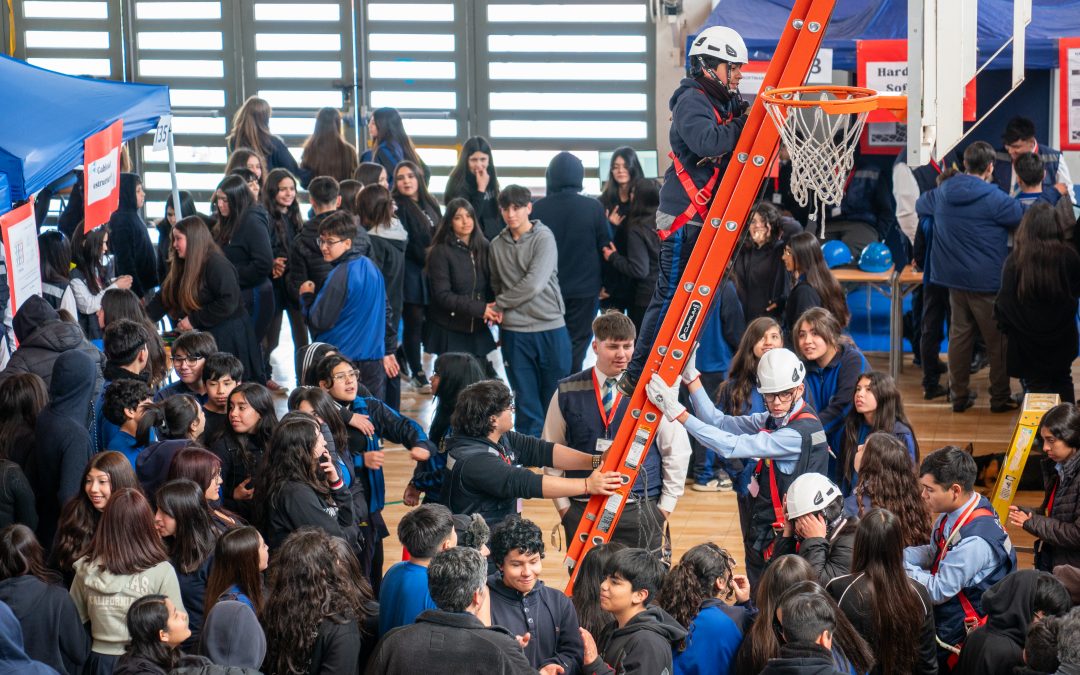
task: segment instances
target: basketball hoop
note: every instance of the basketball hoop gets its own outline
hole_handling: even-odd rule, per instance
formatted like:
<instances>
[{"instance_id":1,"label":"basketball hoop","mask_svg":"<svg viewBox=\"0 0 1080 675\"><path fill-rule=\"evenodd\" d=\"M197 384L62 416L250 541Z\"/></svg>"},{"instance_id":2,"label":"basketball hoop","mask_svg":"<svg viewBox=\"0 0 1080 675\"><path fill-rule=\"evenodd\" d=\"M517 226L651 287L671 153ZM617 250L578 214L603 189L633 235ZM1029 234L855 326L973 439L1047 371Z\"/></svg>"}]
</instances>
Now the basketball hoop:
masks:
<instances>
[{"instance_id":1,"label":"basketball hoop","mask_svg":"<svg viewBox=\"0 0 1080 675\"><path fill-rule=\"evenodd\" d=\"M854 162L853 155L869 113L878 108L889 109L899 116L906 108L906 96L883 96L871 89L833 85L778 88L761 94L767 112L777 128L790 156L792 169L791 186L793 194L800 205L807 206L812 190L817 207L810 217L820 222L824 236L823 205L839 206L844 195L846 184Z\"/></svg>"}]
</instances>

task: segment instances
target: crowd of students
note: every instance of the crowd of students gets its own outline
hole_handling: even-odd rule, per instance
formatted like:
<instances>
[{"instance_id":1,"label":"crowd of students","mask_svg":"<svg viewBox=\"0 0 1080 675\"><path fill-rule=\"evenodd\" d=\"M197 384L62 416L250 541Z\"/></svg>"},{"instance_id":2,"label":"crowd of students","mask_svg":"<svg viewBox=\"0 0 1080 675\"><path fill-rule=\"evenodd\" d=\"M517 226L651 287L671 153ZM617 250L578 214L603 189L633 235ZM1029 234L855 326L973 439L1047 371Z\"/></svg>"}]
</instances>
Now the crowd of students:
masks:
<instances>
[{"instance_id":1,"label":"crowd of students","mask_svg":"<svg viewBox=\"0 0 1080 675\"><path fill-rule=\"evenodd\" d=\"M520 515L522 499L552 498L567 540L575 535L590 495L611 495L623 477L598 468L628 409L629 397L704 216L676 174L714 181L740 132L746 107L733 97L745 44L714 32L734 47L728 60L692 50L690 75L672 100L675 164L660 189L630 147L615 150L599 199L582 194L584 164L568 151L552 158L542 199L520 185L500 186L491 145L479 136L466 141L440 204L427 188L430 175L394 109L376 110L367 129L373 145L362 157L343 139L338 112L322 109L299 163L270 131L270 105L252 96L233 119L228 167L206 214L197 213L190 193L167 205L155 248L140 213L146 199L138 175L122 174L120 207L107 225L83 232L80 199L69 200L59 231L40 234L43 293L27 300L12 318L15 348L0 375L0 659L18 672L102 673L210 672L229 667L271 673L410 673L422 671L582 673L933 673L1080 672L1080 612L1069 611L1080 590L1079 421L1072 390L1080 264L1056 189L1058 168L1024 145L1035 131L1017 122L1004 138L1012 160L1002 167L988 143L973 143L963 154L964 173L947 172L917 200L916 262L924 269L921 352L926 398L944 395L938 358L946 306L950 308L950 396L956 413L973 405L968 366L978 333L991 367L991 411L1016 410L1007 376L1019 376L1025 391L1059 392L1065 403L1047 412L1039 429L1047 491L1041 509L1011 508L1007 520L1038 537L1036 570L1019 570L1011 542L986 499L974 492L975 460L958 447L921 450L893 378L872 369L846 331L851 312L817 238L780 197L755 204L737 256L676 385L654 376L644 386L663 417L611 539L580 560L572 598L540 580L546 542L539 527ZM668 523L689 477L696 491L735 491L743 549L698 543L672 564ZM384 571L385 443L402 445L415 463L397 533L409 559ZM285 386L269 369L286 318L296 351L296 386L281 417L274 398ZM427 428L399 412L402 382L435 396L435 414ZM1011 167L1021 188L1015 199L990 182ZM496 378L491 360L499 347L509 385ZM422 353L438 355L429 380ZM702 146L702 119L715 128Z\"/></svg>"}]
</instances>

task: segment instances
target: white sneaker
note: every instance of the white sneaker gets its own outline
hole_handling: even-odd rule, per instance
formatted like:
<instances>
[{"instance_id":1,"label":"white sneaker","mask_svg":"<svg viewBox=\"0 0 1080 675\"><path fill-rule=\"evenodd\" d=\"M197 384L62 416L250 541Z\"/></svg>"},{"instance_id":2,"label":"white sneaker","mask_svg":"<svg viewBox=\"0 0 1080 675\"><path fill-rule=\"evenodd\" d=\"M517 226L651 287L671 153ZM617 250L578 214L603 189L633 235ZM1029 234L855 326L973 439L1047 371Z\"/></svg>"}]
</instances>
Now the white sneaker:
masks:
<instances>
[{"instance_id":1,"label":"white sneaker","mask_svg":"<svg viewBox=\"0 0 1080 675\"><path fill-rule=\"evenodd\" d=\"M694 491L707 492L722 492L731 491L733 487L732 481L727 478L722 479L713 479L704 484L695 482L691 487Z\"/></svg>"}]
</instances>

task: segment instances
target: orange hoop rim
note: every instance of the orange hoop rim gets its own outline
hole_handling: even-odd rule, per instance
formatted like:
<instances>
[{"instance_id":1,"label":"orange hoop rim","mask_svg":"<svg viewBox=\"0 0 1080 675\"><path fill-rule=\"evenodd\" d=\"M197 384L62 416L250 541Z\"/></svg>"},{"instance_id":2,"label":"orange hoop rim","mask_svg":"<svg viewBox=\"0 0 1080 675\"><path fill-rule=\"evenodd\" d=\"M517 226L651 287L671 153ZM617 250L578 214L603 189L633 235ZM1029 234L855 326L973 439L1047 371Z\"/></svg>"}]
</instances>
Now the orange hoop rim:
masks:
<instances>
[{"instance_id":1,"label":"orange hoop rim","mask_svg":"<svg viewBox=\"0 0 1080 675\"><path fill-rule=\"evenodd\" d=\"M907 96L883 95L869 88L835 85L814 85L778 88L762 93L761 97L766 104L784 108L809 108L818 107L829 115L866 113L878 109L887 109L898 113L906 111ZM795 98L794 94L832 94L834 99L807 99Z\"/></svg>"}]
</instances>

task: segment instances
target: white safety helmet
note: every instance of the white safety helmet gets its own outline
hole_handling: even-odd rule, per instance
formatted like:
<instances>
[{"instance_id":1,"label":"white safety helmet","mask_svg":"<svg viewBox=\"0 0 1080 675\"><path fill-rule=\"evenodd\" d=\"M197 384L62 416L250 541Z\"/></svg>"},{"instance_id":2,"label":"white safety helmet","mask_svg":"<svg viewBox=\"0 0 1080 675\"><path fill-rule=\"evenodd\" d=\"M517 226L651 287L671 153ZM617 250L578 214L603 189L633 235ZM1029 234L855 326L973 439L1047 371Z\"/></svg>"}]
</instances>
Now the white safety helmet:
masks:
<instances>
[{"instance_id":1,"label":"white safety helmet","mask_svg":"<svg viewBox=\"0 0 1080 675\"><path fill-rule=\"evenodd\" d=\"M839 488L824 475L817 473L805 473L796 478L790 485L786 495L786 516L789 521L804 515L822 511L838 498L842 496Z\"/></svg>"},{"instance_id":2,"label":"white safety helmet","mask_svg":"<svg viewBox=\"0 0 1080 675\"><path fill-rule=\"evenodd\" d=\"M748 50L742 37L734 29L724 26L712 26L699 33L691 45L689 52L689 57L710 56L729 63L744 64L748 63Z\"/></svg>"},{"instance_id":3,"label":"white safety helmet","mask_svg":"<svg viewBox=\"0 0 1080 675\"><path fill-rule=\"evenodd\" d=\"M763 394L783 392L798 386L803 382L805 374L805 365L793 352L784 348L778 348L767 351L761 358L757 368L758 389Z\"/></svg>"}]
</instances>

